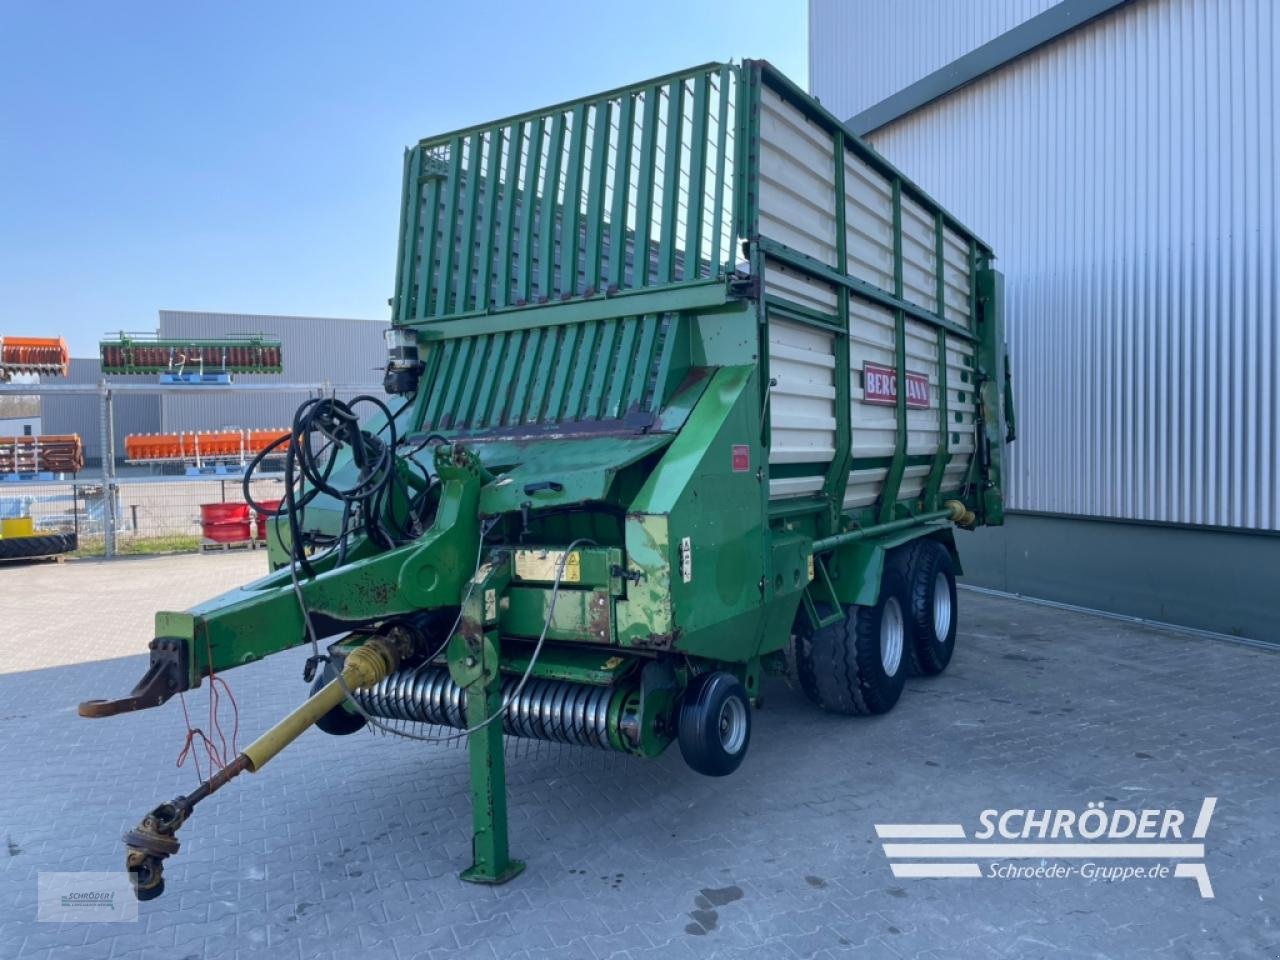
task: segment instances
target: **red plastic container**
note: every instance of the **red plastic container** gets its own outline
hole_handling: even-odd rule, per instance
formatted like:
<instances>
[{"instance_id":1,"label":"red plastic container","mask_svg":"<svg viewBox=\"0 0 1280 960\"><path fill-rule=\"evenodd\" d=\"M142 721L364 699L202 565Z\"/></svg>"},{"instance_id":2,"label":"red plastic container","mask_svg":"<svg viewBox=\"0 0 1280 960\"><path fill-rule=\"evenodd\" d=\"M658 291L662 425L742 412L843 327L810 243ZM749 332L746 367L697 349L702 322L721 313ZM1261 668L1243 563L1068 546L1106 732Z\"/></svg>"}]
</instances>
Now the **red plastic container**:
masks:
<instances>
[{"instance_id":1,"label":"red plastic container","mask_svg":"<svg viewBox=\"0 0 1280 960\"><path fill-rule=\"evenodd\" d=\"M251 527L248 504L240 503L214 503L201 505L201 520L202 536L207 540L220 543L242 542L251 540Z\"/></svg>"},{"instance_id":2,"label":"red plastic container","mask_svg":"<svg viewBox=\"0 0 1280 960\"><path fill-rule=\"evenodd\" d=\"M263 509L255 509L254 519L256 540L265 541L267 525L281 505L281 499L259 501L259 506Z\"/></svg>"}]
</instances>

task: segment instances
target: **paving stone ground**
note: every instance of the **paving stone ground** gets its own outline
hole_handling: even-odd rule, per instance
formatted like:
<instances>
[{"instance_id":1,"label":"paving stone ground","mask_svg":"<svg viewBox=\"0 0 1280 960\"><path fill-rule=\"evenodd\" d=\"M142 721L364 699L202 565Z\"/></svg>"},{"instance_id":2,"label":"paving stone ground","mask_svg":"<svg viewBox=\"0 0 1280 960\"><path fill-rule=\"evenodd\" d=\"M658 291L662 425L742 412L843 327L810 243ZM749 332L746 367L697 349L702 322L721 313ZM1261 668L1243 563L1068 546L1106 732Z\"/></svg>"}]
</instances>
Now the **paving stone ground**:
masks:
<instances>
[{"instance_id":1,"label":"paving stone ground","mask_svg":"<svg viewBox=\"0 0 1280 960\"><path fill-rule=\"evenodd\" d=\"M883 718L826 716L774 681L756 715L749 757L736 775L716 781L688 772L675 749L656 762L544 750L509 759L512 845L529 869L499 889L464 885L455 874L469 862L469 810L465 752L366 734L337 740L311 730L262 772L246 776L197 810L167 871L168 892L142 908L137 923L40 923L35 921L37 872L120 869L120 834L156 803L196 785L193 771L173 765L185 730L178 705L96 722L76 717L78 700L125 693L142 674L150 615L157 606L181 607L258 573L262 557L188 557L0 568L0 831L0 958L116 960L534 958L779 958L1274 957L1280 954L1276 869L1280 851L1280 653L964 591L957 657L944 677L912 679L898 708ZM1189 878L1106 883L1080 880L896 879L874 834L876 822L963 822L971 835L984 808L1180 807L1194 817L1206 795L1220 798L1204 846L1215 899L1203 899ZM228 676L239 704L241 746L302 699L301 649L238 670ZM205 706L203 689L187 698L195 711Z\"/></svg>"}]
</instances>

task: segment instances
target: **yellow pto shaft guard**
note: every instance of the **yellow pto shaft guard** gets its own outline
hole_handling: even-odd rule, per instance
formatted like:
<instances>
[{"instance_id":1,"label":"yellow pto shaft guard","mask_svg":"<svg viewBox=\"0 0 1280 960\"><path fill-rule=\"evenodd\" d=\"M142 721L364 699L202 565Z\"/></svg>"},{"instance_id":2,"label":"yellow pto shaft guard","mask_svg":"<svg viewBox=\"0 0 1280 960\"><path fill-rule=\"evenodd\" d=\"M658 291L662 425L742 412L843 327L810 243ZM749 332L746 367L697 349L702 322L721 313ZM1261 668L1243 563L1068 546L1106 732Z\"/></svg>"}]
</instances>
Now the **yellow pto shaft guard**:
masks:
<instances>
[{"instance_id":1,"label":"yellow pto shaft guard","mask_svg":"<svg viewBox=\"0 0 1280 960\"><path fill-rule=\"evenodd\" d=\"M126 865L139 900L151 900L164 891L163 860L180 849L175 831L188 819L196 805L245 770L256 772L330 710L342 703L347 691L372 686L399 667L400 655L393 645L381 638L373 638L347 655L342 673L251 744L230 763L201 784L190 796L180 796L148 813L137 827L125 834Z\"/></svg>"}]
</instances>

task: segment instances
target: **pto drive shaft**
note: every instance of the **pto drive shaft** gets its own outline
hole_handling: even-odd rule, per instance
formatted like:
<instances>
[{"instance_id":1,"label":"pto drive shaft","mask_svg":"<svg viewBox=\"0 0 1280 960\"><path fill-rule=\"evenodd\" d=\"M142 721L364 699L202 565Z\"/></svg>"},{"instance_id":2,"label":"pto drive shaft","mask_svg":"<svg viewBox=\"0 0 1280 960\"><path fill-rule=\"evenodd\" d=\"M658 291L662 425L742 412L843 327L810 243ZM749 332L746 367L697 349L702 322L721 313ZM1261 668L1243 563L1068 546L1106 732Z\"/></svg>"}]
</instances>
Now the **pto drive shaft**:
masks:
<instances>
[{"instance_id":1,"label":"pto drive shaft","mask_svg":"<svg viewBox=\"0 0 1280 960\"><path fill-rule=\"evenodd\" d=\"M391 644L380 638L373 638L347 655L340 679L334 679L250 745L231 762L205 781L189 796L181 796L160 805L146 815L137 827L125 834L126 864L139 901L154 899L164 892L163 860L180 849L175 832L190 816L196 805L245 770L256 772L320 718L344 701L347 691L375 685L398 667L400 656Z\"/></svg>"}]
</instances>

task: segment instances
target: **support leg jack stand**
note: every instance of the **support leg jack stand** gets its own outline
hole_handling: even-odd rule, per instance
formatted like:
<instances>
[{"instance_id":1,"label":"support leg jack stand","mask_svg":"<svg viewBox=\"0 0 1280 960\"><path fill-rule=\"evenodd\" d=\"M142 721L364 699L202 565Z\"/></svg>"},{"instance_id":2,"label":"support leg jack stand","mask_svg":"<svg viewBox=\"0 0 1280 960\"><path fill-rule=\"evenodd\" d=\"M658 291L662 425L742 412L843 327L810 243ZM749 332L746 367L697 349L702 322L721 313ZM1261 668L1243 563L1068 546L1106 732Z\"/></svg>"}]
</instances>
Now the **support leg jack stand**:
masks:
<instances>
[{"instance_id":1,"label":"support leg jack stand","mask_svg":"<svg viewBox=\"0 0 1280 960\"><path fill-rule=\"evenodd\" d=\"M455 681L466 689L466 719L469 728L476 728L468 736L470 774L473 811L473 865L460 874L462 881L495 885L507 882L522 872L526 864L509 856L502 716L495 716L502 707L502 680L499 668L500 642L497 623L497 600L510 580L509 559L481 566L463 613L460 628L453 642L465 647L460 656L450 656Z\"/></svg>"}]
</instances>

